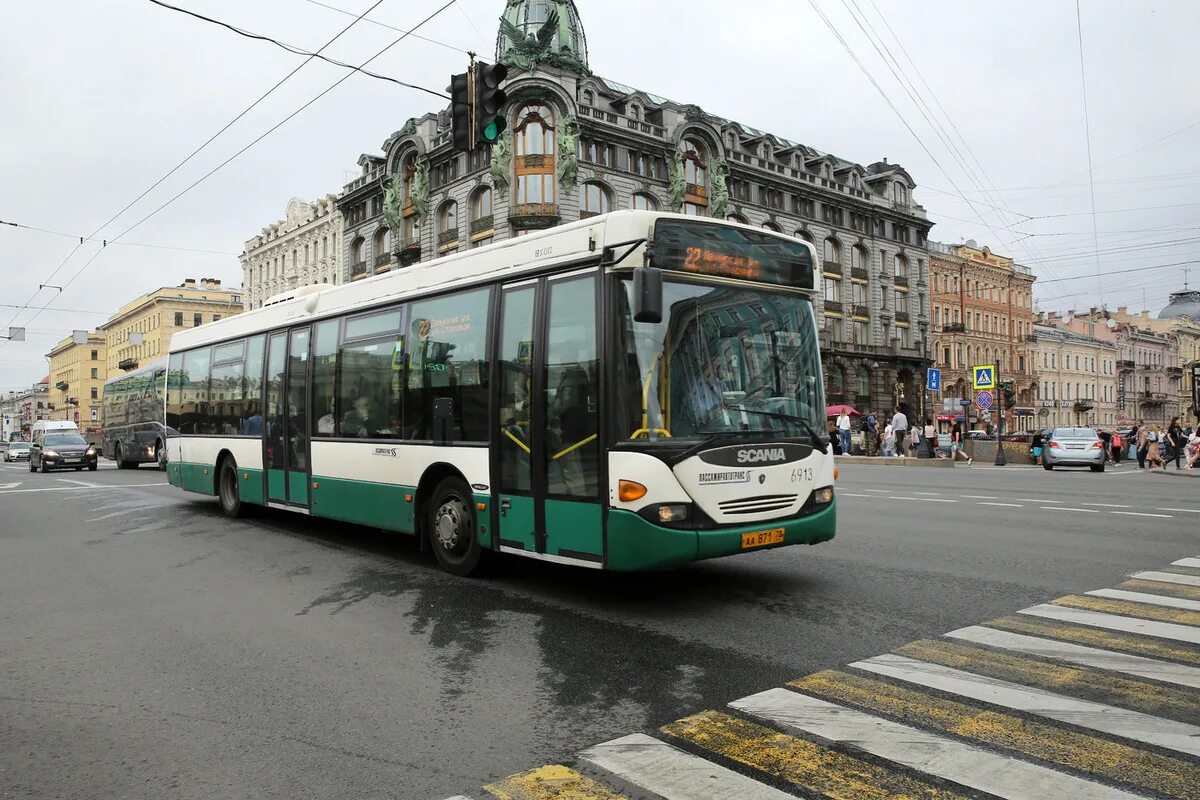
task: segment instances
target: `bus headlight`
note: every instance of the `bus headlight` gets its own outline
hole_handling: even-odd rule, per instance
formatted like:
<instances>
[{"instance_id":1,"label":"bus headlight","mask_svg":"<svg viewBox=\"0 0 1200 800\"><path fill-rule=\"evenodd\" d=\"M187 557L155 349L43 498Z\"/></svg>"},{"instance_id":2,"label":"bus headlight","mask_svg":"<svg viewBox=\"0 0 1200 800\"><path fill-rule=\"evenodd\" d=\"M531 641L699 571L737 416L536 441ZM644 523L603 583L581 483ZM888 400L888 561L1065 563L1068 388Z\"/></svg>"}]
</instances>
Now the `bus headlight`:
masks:
<instances>
[{"instance_id":1,"label":"bus headlight","mask_svg":"<svg viewBox=\"0 0 1200 800\"><path fill-rule=\"evenodd\" d=\"M813 504L818 506L830 504L833 500L834 496L834 492L832 487L823 487L813 491Z\"/></svg>"},{"instance_id":2,"label":"bus headlight","mask_svg":"<svg viewBox=\"0 0 1200 800\"><path fill-rule=\"evenodd\" d=\"M683 521L687 519L688 509L688 505L678 504L666 504L658 506L657 510L658 522L665 524L674 523Z\"/></svg>"}]
</instances>

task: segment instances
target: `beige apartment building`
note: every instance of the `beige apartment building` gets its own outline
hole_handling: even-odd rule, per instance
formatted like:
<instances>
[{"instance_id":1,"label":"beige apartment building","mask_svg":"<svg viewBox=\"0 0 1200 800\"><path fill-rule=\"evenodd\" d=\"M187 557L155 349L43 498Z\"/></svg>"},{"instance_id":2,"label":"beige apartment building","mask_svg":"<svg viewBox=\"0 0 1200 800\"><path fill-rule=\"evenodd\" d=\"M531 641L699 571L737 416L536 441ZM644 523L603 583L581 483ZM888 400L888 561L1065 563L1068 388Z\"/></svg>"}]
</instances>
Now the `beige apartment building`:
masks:
<instances>
[{"instance_id":1,"label":"beige apartment building","mask_svg":"<svg viewBox=\"0 0 1200 800\"><path fill-rule=\"evenodd\" d=\"M1040 324L1034 326L1038 380L1035 397L1039 427L1080 426L1113 428L1122 423L1118 391L1118 359L1119 351L1116 330L1105 322L1070 316L1062 318L1053 313L1039 317Z\"/></svg>"},{"instance_id":2,"label":"beige apartment building","mask_svg":"<svg viewBox=\"0 0 1200 800\"><path fill-rule=\"evenodd\" d=\"M219 279L203 278L199 280L188 279L178 286L161 288L141 296L124 305L98 329L104 333L108 375L112 377L167 356L170 338L178 330L198 326L240 313L243 309L241 289L223 288Z\"/></svg>"},{"instance_id":3,"label":"beige apartment building","mask_svg":"<svg viewBox=\"0 0 1200 800\"><path fill-rule=\"evenodd\" d=\"M47 356L50 361L49 402L52 408L47 419L74 422L83 434L98 434L102 423L101 410L101 399L104 383L108 376L105 336L98 331L87 334L86 342L77 343L71 335L56 344Z\"/></svg>"}]
</instances>

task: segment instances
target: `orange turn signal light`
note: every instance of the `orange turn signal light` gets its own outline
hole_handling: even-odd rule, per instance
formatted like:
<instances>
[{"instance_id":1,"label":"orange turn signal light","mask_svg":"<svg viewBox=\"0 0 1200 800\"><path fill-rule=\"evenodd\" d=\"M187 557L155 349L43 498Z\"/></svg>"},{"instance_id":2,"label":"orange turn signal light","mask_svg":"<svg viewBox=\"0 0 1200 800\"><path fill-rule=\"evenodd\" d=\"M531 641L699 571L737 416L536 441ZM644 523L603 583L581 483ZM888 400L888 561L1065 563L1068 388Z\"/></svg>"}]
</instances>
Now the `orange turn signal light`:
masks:
<instances>
[{"instance_id":1,"label":"orange turn signal light","mask_svg":"<svg viewBox=\"0 0 1200 800\"><path fill-rule=\"evenodd\" d=\"M486 510L486 503L483 502L479 502L476 504L477 510L481 512Z\"/></svg>"},{"instance_id":2,"label":"orange turn signal light","mask_svg":"<svg viewBox=\"0 0 1200 800\"><path fill-rule=\"evenodd\" d=\"M839 476L839 469L835 465L834 470L834 481L838 480Z\"/></svg>"},{"instance_id":3,"label":"orange turn signal light","mask_svg":"<svg viewBox=\"0 0 1200 800\"><path fill-rule=\"evenodd\" d=\"M618 497L623 502L631 502L643 498L647 493L647 488L643 485L634 481L620 479L618 486Z\"/></svg>"}]
</instances>

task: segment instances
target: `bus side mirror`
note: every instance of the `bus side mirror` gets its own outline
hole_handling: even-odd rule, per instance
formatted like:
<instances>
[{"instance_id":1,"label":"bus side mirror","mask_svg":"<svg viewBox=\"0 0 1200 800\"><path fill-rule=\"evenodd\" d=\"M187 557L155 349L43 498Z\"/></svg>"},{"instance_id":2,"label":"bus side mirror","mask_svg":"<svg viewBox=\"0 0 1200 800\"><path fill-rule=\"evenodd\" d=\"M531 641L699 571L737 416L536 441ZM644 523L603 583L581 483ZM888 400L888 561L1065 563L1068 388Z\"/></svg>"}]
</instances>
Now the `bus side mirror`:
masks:
<instances>
[{"instance_id":1,"label":"bus side mirror","mask_svg":"<svg viewBox=\"0 0 1200 800\"><path fill-rule=\"evenodd\" d=\"M635 322L656 324L662 322L663 306L663 281L661 271L655 267L636 267L633 272L634 304L633 314Z\"/></svg>"}]
</instances>

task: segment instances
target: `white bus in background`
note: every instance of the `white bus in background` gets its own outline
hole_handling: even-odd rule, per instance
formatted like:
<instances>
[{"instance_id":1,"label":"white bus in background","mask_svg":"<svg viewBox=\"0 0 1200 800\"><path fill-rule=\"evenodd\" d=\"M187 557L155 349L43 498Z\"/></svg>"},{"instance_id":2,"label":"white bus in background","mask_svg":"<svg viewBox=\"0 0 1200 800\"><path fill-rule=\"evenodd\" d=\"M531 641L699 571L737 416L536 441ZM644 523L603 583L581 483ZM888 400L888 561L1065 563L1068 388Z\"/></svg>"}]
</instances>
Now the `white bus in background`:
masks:
<instances>
[{"instance_id":1,"label":"white bus in background","mask_svg":"<svg viewBox=\"0 0 1200 800\"><path fill-rule=\"evenodd\" d=\"M164 423L164 400L167 360L161 359L105 382L102 397L102 455L116 462L119 469L137 468L142 463L154 463L165 470L167 433Z\"/></svg>"},{"instance_id":2,"label":"white bus in background","mask_svg":"<svg viewBox=\"0 0 1200 800\"><path fill-rule=\"evenodd\" d=\"M834 461L824 433L825 405L813 308L816 256L811 244L781 234L722 221L645 211L621 211L505 241L338 287L310 286L269 299L263 308L174 334L165 399L169 482L188 491L217 496L229 516L256 505L418 535L446 570L465 576L496 552L614 571L652 569L751 550L827 540L835 535Z\"/></svg>"}]
</instances>

